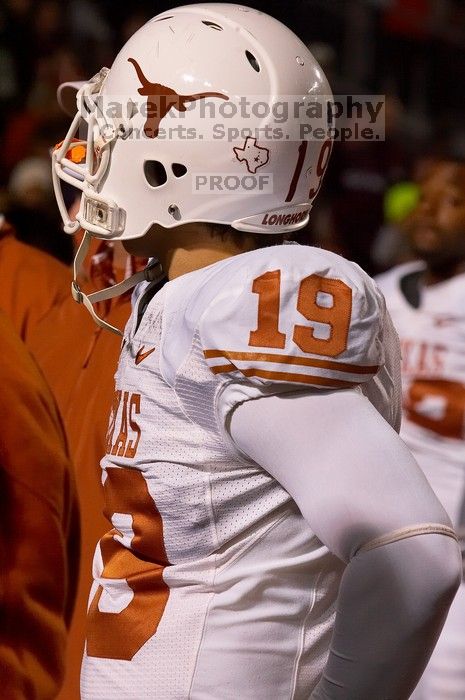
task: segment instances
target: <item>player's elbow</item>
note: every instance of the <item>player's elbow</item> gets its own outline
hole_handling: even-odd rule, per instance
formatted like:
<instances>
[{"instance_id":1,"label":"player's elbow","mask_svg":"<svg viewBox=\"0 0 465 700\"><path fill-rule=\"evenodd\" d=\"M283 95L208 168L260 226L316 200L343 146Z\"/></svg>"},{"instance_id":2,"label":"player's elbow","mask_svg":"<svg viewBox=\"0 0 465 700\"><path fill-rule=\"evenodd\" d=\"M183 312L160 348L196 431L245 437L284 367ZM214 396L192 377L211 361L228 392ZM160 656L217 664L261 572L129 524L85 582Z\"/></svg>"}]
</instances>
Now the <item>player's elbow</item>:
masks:
<instances>
[{"instance_id":1,"label":"player's elbow","mask_svg":"<svg viewBox=\"0 0 465 700\"><path fill-rule=\"evenodd\" d=\"M420 534L391 542L356 557L352 561L349 567L359 559L360 570L366 577L367 565L376 584L389 590L388 596L406 617L405 622L418 629L442 627L448 610L461 582L461 556L458 544L451 529L449 535L437 533Z\"/></svg>"},{"instance_id":2,"label":"player's elbow","mask_svg":"<svg viewBox=\"0 0 465 700\"><path fill-rule=\"evenodd\" d=\"M439 593L447 597L452 601L462 581L463 570L461 552L458 543L449 538L448 547L444 546L440 562L437 563L438 572L441 582Z\"/></svg>"},{"instance_id":3,"label":"player's elbow","mask_svg":"<svg viewBox=\"0 0 465 700\"><path fill-rule=\"evenodd\" d=\"M447 611L460 585L462 578L462 565L460 549L456 540L452 537L436 534L431 534L412 538L412 543L417 555L416 564L423 573L423 593L429 600L431 608L437 612L443 610Z\"/></svg>"}]
</instances>

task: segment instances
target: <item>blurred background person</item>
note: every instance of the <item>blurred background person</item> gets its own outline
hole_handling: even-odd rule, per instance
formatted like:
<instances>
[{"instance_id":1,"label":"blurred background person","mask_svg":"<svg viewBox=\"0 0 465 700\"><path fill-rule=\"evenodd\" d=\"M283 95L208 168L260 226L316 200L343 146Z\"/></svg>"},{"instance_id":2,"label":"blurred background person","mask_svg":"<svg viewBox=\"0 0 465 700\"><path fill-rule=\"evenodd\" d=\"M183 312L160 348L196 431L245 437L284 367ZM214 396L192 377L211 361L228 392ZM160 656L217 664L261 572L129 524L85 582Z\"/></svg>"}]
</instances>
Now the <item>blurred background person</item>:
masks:
<instances>
[{"instance_id":1,"label":"blurred background person","mask_svg":"<svg viewBox=\"0 0 465 700\"><path fill-rule=\"evenodd\" d=\"M114 394L114 376L120 351L121 337L97 326L84 307L76 304L69 292L39 323L32 334L30 345L33 354L54 392L64 423L75 468L81 520L81 556L76 603L70 629L66 660L66 674L59 700L80 700L79 683L81 662L84 649L87 604L92 580L92 562L96 544L109 527L103 513L104 504L101 479L100 460L106 450L106 435L109 414ZM114 243L94 240L78 280L80 288L87 293L109 287L146 266L147 260L134 258L128 255L119 242ZM97 312L108 323L122 329L131 313L130 293L98 304ZM79 197L76 197L69 213L73 219L79 206Z\"/></svg>"},{"instance_id":2,"label":"blurred background person","mask_svg":"<svg viewBox=\"0 0 465 700\"><path fill-rule=\"evenodd\" d=\"M6 219L4 215L0 213L0 307L8 315L20 337L28 344L31 333L36 325L53 306L69 298L72 277L69 269L54 258L34 247L24 244L16 238L14 229Z\"/></svg>"},{"instance_id":3,"label":"blurred background person","mask_svg":"<svg viewBox=\"0 0 465 700\"><path fill-rule=\"evenodd\" d=\"M432 161L422 175L418 205L403 224L416 260L394 268L377 279L401 340L404 413L401 434L451 518L465 553L465 163L454 160ZM465 583L461 587L452 605L442 634L421 682L414 696L415 700L462 700L465 696Z\"/></svg>"},{"instance_id":4,"label":"blurred background person","mask_svg":"<svg viewBox=\"0 0 465 700\"><path fill-rule=\"evenodd\" d=\"M0 341L2 352L0 367L0 385L2 389L0 407L0 470L1 496L0 518L2 537L0 551L0 685L2 698L13 700L35 699L50 700L56 697L64 677L67 634L74 602L77 578L79 545L79 525L73 478L64 432L53 397L42 376L5 313L0 310Z\"/></svg>"}]
</instances>

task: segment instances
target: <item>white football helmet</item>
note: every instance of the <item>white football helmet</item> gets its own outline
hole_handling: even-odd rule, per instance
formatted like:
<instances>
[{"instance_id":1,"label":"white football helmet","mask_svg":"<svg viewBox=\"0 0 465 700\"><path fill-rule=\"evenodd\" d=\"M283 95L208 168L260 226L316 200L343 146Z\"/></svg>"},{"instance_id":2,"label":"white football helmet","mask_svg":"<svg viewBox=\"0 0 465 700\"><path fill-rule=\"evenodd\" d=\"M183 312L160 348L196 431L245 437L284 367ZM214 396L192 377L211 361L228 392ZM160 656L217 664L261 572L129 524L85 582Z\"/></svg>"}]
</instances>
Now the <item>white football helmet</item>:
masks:
<instances>
[{"instance_id":1,"label":"white football helmet","mask_svg":"<svg viewBox=\"0 0 465 700\"><path fill-rule=\"evenodd\" d=\"M73 234L81 227L94 236L116 240L142 237L154 223L169 228L192 222L222 223L242 231L277 233L295 231L307 225L312 202L319 190L332 148L330 138L311 139L295 128L313 121L304 108L319 98L329 101L332 97L326 77L306 46L284 24L261 12L240 5L209 3L176 8L156 16L136 32L122 48L110 69L103 68L91 81L81 85L76 94L77 112L65 139L53 152L53 176L56 196L66 232ZM62 196L61 181L65 181L82 191L81 205L74 221L70 219ZM289 104L290 118L277 120L270 106L280 102ZM258 185L261 175L267 176L268 188ZM215 124L222 124L223 138L214 129ZM184 128L184 137L172 135L175 130ZM207 183L207 187L198 192L196 182ZM302 103L297 120L295 111L297 102ZM224 186L226 179L238 188ZM247 99L250 108L239 106Z\"/></svg>"}]
</instances>

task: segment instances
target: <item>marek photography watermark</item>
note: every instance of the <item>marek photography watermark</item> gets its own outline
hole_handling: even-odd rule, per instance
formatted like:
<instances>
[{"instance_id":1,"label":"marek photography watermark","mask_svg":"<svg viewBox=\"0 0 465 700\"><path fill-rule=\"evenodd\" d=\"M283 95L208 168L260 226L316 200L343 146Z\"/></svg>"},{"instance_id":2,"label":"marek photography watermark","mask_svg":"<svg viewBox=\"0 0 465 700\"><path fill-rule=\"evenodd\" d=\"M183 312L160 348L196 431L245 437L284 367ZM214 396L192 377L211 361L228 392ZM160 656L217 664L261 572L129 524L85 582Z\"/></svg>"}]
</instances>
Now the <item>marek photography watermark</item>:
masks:
<instances>
[{"instance_id":1,"label":"marek photography watermark","mask_svg":"<svg viewBox=\"0 0 465 700\"><path fill-rule=\"evenodd\" d=\"M119 136L134 139L149 139L160 142L170 140L189 141L193 140L239 142L250 137L260 142L293 141L325 141L329 138L334 141L382 141L385 137L385 95L281 96L272 100L266 96L230 96L219 93L208 93L181 96L174 92L168 95L160 94L146 96L135 100L120 96L98 96L86 109L88 115L92 115L104 141L110 141Z\"/></svg>"}]
</instances>

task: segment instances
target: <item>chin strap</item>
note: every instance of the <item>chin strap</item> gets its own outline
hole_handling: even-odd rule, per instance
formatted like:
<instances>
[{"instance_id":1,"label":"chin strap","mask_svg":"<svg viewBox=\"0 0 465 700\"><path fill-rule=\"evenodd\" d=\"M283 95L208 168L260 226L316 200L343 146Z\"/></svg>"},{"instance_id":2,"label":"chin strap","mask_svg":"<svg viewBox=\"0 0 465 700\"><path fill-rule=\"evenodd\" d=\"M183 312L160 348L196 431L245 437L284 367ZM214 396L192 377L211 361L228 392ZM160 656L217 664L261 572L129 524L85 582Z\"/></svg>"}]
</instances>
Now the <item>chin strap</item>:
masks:
<instances>
[{"instance_id":1,"label":"chin strap","mask_svg":"<svg viewBox=\"0 0 465 700\"><path fill-rule=\"evenodd\" d=\"M77 279L83 263L88 251L92 237L90 233L86 231L76 254L73 265L74 278L71 287L71 292L74 300L78 303L83 304L94 320L99 326L120 336L123 336L123 331L108 323L97 314L93 307L96 303L110 299L123 294L142 281L160 281L165 277L161 267L157 260L150 263L145 269L138 272L119 283L105 289L87 295L80 288Z\"/></svg>"}]
</instances>

